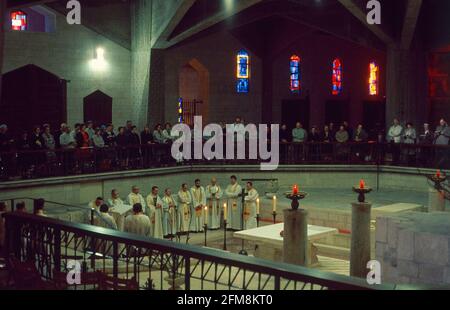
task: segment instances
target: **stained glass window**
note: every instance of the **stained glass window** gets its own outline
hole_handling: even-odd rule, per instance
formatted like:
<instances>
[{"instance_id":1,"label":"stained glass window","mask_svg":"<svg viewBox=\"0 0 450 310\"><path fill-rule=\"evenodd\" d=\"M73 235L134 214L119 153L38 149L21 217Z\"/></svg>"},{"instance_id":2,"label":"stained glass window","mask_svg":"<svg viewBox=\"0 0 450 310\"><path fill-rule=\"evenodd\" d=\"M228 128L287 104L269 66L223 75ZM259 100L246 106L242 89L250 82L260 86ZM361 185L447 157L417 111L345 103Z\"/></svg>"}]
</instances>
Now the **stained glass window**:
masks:
<instances>
[{"instance_id":1,"label":"stained glass window","mask_svg":"<svg viewBox=\"0 0 450 310\"><path fill-rule=\"evenodd\" d=\"M336 59L333 61L332 82L332 94L334 95L340 95L343 89L342 82L343 79L342 62L340 59Z\"/></svg>"},{"instance_id":2,"label":"stained glass window","mask_svg":"<svg viewBox=\"0 0 450 310\"><path fill-rule=\"evenodd\" d=\"M27 15L25 12L21 11L12 11L11 14L11 22L12 30L19 31L25 31L27 28Z\"/></svg>"},{"instance_id":3,"label":"stained glass window","mask_svg":"<svg viewBox=\"0 0 450 310\"><path fill-rule=\"evenodd\" d=\"M301 88L300 81L300 57L296 55L292 55L290 59L290 89L292 93L299 93Z\"/></svg>"},{"instance_id":4,"label":"stained glass window","mask_svg":"<svg viewBox=\"0 0 450 310\"><path fill-rule=\"evenodd\" d=\"M378 65L374 62L371 62L370 65L369 88L369 93L371 96L375 96L378 95L378 91L379 69Z\"/></svg>"},{"instance_id":5,"label":"stained glass window","mask_svg":"<svg viewBox=\"0 0 450 310\"><path fill-rule=\"evenodd\" d=\"M240 93L248 93L249 91L249 85L250 69L249 65L250 65L249 57L248 53L244 50L242 50L238 52L237 57L237 92Z\"/></svg>"},{"instance_id":6,"label":"stained glass window","mask_svg":"<svg viewBox=\"0 0 450 310\"><path fill-rule=\"evenodd\" d=\"M178 103L178 123L183 123L183 99L181 98L179 98Z\"/></svg>"}]
</instances>

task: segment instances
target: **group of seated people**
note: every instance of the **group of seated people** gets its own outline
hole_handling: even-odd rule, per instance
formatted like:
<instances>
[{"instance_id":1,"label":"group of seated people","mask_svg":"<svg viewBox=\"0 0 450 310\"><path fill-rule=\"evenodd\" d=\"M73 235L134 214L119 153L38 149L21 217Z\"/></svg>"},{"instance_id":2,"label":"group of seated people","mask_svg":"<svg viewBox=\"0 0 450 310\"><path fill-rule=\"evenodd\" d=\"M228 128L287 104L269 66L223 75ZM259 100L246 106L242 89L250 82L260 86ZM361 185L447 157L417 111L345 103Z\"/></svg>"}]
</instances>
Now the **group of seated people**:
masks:
<instances>
[{"instance_id":1,"label":"group of seated people","mask_svg":"<svg viewBox=\"0 0 450 310\"><path fill-rule=\"evenodd\" d=\"M187 183L182 184L177 194L174 194L170 188L166 188L161 196L158 186L153 186L150 193L144 198L138 186L133 186L130 193L123 201L120 197L119 193L115 188L111 192L111 196L106 202L101 196L89 203L89 207L98 211L99 215L95 222L96 225L112 229L117 229L136 234L160 239L169 238L190 233L198 233L203 232L205 228L209 230L216 230L222 228L223 219L227 219L227 228L234 230L251 229L257 226L256 215L259 210L257 206L258 193L251 182L247 182L244 192L236 177L231 175L229 184L225 187L219 185L216 178L212 178L209 184L205 188L199 179L195 180L194 184L190 189ZM131 210L126 213L122 228L118 222L121 216L117 212L121 212L125 209Z\"/></svg>"}]
</instances>

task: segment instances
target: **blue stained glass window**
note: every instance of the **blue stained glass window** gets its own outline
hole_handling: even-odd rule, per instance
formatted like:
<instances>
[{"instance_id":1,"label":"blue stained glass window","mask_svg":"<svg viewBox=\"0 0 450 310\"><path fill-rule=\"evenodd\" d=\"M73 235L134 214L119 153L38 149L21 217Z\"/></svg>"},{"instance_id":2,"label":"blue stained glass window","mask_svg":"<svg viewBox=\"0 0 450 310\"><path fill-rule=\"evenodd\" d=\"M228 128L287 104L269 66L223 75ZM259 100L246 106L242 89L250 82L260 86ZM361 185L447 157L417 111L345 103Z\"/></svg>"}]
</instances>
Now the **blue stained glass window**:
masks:
<instances>
[{"instance_id":1,"label":"blue stained glass window","mask_svg":"<svg viewBox=\"0 0 450 310\"><path fill-rule=\"evenodd\" d=\"M249 92L249 88L250 66L250 61L249 54L244 50L242 50L238 52L237 57L237 74L236 72L237 80L237 92L240 93L247 93Z\"/></svg>"},{"instance_id":2,"label":"blue stained glass window","mask_svg":"<svg viewBox=\"0 0 450 310\"><path fill-rule=\"evenodd\" d=\"M292 93L299 93L301 88L300 83L300 59L301 58L296 55L292 55L290 59L290 89Z\"/></svg>"}]
</instances>

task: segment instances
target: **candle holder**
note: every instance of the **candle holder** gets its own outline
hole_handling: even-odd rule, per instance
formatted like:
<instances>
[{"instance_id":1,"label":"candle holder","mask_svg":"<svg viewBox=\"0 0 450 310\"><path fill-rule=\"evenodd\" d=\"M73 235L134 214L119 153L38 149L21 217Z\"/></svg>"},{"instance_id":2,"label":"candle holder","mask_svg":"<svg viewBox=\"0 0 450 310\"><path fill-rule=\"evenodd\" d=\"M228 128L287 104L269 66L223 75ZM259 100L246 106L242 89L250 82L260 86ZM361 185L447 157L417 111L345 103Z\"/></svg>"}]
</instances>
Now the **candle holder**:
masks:
<instances>
[{"instance_id":1,"label":"candle holder","mask_svg":"<svg viewBox=\"0 0 450 310\"><path fill-rule=\"evenodd\" d=\"M227 221L225 218L223 222L224 224L224 235L223 250L227 251L225 250L227 250L227 245L226 241L227 235Z\"/></svg>"},{"instance_id":2,"label":"candle holder","mask_svg":"<svg viewBox=\"0 0 450 310\"><path fill-rule=\"evenodd\" d=\"M360 188L362 187L355 187L357 186L353 187L353 192L358 193L358 202L361 203L365 203L365 194L372 192L372 188L368 187Z\"/></svg>"},{"instance_id":3,"label":"candle holder","mask_svg":"<svg viewBox=\"0 0 450 310\"><path fill-rule=\"evenodd\" d=\"M433 182L434 184L435 189L439 191L443 189L442 183L443 183L447 180L447 176L443 174L435 174L433 175L427 175L427 179Z\"/></svg>"},{"instance_id":4,"label":"candle holder","mask_svg":"<svg viewBox=\"0 0 450 310\"><path fill-rule=\"evenodd\" d=\"M207 235L208 225L206 224L205 223L203 227L204 229L204 245L206 248L207 244Z\"/></svg>"},{"instance_id":5,"label":"candle holder","mask_svg":"<svg viewBox=\"0 0 450 310\"><path fill-rule=\"evenodd\" d=\"M273 220L273 224L276 224L276 220L277 212L275 211L272 212Z\"/></svg>"},{"instance_id":6,"label":"candle holder","mask_svg":"<svg viewBox=\"0 0 450 310\"><path fill-rule=\"evenodd\" d=\"M285 197L291 200L291 206L292 210L298 210L300 205L299 202L301 200L305 198L308 194L309 193L303 192L299 192L295 194L294 194L291 192L287 192L283 195L285 195Z\"/></svg>"}]
</instances>

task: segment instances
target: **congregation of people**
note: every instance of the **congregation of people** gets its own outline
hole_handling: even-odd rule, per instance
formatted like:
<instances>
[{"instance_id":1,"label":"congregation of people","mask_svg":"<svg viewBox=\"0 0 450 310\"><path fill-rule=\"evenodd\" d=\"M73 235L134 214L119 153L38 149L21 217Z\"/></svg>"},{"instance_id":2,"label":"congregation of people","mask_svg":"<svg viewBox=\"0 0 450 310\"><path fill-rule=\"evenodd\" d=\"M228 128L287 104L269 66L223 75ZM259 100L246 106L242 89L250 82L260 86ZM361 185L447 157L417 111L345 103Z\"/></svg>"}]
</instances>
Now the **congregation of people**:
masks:
<instances>
[{"instance_id":1,"label":"congregation of people","mask_svg":"<svg viewBox=\"0 0 450 310\"><path fill-rule=\"evenodd\" d=\"M10 168L16 161L17 174L25 178L41 167L47 168L55 166L64 168L65 173L83 173L83 166L87 163L99 171L120 170L138 168L147 168L175 163L176 159L172 158L170 147L175 138L171 135L172 127L171 123L158 124L151 130L149 126L145 126L141 133L131 121L127 121L125 125L116 131L112 124L95 127L93 121L85 124L75 124L73 129L63 122L57 132L53 131L48 124L34 127L31 133L24 131L17 139L10 136L7 124L0 125L0 165L3 171L9 172L15 169ZM302 122L297 122L294 128L290 128L285 124L281 124L279 135L281 158L287 153L296 155L295 161L302 160L306 157L300 153L304 150L299 145L312 145L308 152L310 160L327 160L327 154L332 154L331 145L362 144L372 142L424 146L448 146L450 139L450 128L443 118L433 130L429 124L424 124L421 130L416 129L413 124L409 122L404 125L396 118L387 132L380 126L366 129L362 123L353 129L346 120L338 126L331 122L321 129L317 126L312 126L310 130L303 128ZM237 140L245 136L245 125L241 117L237 117L232 125L235 133L244 133L243 135L237 135ZM398 161L400 151L394 147L389 151L393 154L394 162ZM356 153L357 157L363 158L367 151L357 149ZM337 154L347 155L348 151L342 147ZM292 152L286 149L286 145L294 145ZM223 122L222 126L225 133L226 126ZM91 156L91 151L95 151L95 157ZM416 154L412 150L408 156ZM321 144L330 144L329 148ZM203 136L205 141L210 138ZM13 156L10 152L16 152Z\"/></svg>"},{"instance_id":2,"label":"congregation of people","mask_svg":"<svg viewBox=\"0 0 450 310\"><path fill-rule=\"evenodd\" d=\"M200 179L196 179L191 188L187 183L183 183L176 194L168 187L161 193L158 186L153 186L149 194L145 195L141 193L141 189L137 186L133 186L130 193L123 199L115 188L111 192L111 197L105 200L100 196L89 203L89 207L98 211L98 218L95 222L96 225L112 229L116 229L135 234L159 239L168 238L172 239L181 235L204 232L205 228L209 230L217 230L223 227L224 220L227 220L227 228L235 231L256 228L257 223L256 216L259 211L257 207L258 192L253 186L252 182L247 182L244 191L238 181L236 176L231 176L228 186L221 186L216 178L212 178L208 185L203 186ZM121 210L128 210L124 214Z\"/></svg>"}]
</instances>

